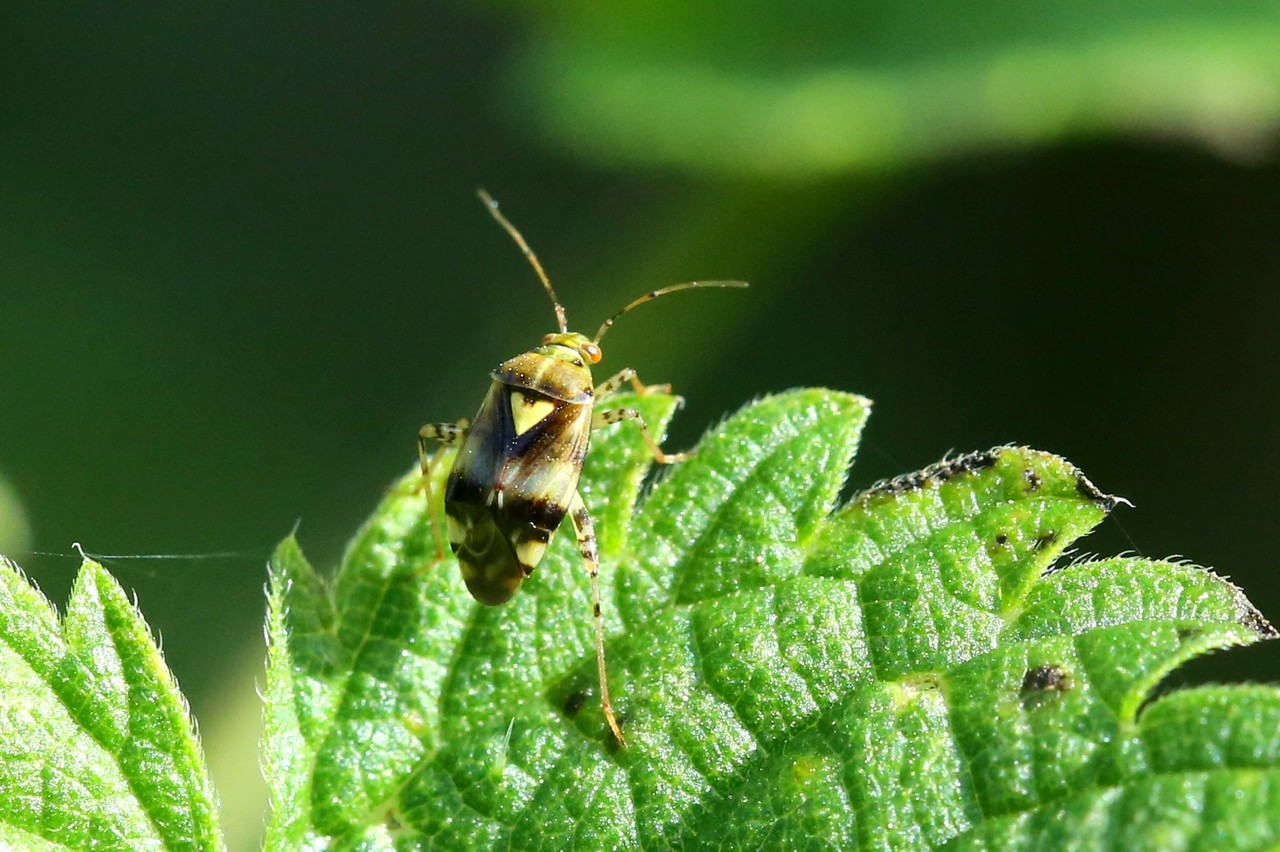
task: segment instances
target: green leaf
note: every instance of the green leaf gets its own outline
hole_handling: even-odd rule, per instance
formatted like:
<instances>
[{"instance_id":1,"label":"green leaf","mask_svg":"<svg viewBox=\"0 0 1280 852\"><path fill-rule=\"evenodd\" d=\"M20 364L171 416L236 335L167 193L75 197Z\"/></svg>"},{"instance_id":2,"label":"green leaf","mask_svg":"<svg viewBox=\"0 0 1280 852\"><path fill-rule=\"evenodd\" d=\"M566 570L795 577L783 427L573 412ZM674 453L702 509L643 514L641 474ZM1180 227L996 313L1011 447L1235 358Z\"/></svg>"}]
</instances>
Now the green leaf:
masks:
<instances>
[{"instance_id":1,"label":"green leaf","mask_svg":"<svg viewBox=\"0 0 1280 852\"><path fill-rule=\"evenodd\" d=\"M523 126L533 124L574 153L604 162L675 165L709 171L799 176L901 165L976 147L1026 145L1088 133L1179 133L1241 155L1263 150L1280 113L1280 21L1272 4L1253 0L1156 4L1135 0L1049 6L1010 0L963 4L813 2L787 7L760 0L728 4L660 4L534 3L543 8L511 73L511 103Z\"/></svg>"},{"instance_id":2,"label":"green leaf","mask_svg":"<svg viewBox=\"0 0 1280 852\"><path fill-rule=\"evenodd\" d=\"M0 552L15 552L27 549L30 545L31 534L25 511L20 500L11 485L0 474Z\"/></svg>"},{"instance_id":3,"label":"green leaf","mask_svg":"<svg viewBox=\"0 0 1280 852\"><path fill-rule=\"evenodd\" d=\"M0 825L0 842L8 849L222 849L214 795L186 707L142 618L119 586L98 563L86 559L77 578L64 620L9 560L0 559Z\"/></svg>"},{"instance_id":4,"label":"green leaf","mask_svg":"<svg viewBox=\"0 0 1280 852\"><path fill-rule=\"evenodd\" d=\"M966 455L873 487L839 507L837 499L869 409L865 399L824 390L799 390L757 401L707 433L693 459L664 471L637 507L650 457L635 431L625 426L596 433L580 487L600 530L610 684L628 745L613 743L599 706L588 584L571 530L561 529L536 573L509 603L490 609L469 599L451 555L443 558L416 472L399 482L351 543L330 590L289 538L272 562L267 767L275 797L268 847L413 848L865 848L1223 845L1280 843L1280 691L1262 687L1212 687L1153 697L1169 671L1194 655L1275 635L1235 586L1193 565L1129 558L1064 563L1063 553L1119 504L1056 456L1014 446ZM653 425L667 422L675 401L654 395L632 401Z\"/></svg>"}]
</instances>

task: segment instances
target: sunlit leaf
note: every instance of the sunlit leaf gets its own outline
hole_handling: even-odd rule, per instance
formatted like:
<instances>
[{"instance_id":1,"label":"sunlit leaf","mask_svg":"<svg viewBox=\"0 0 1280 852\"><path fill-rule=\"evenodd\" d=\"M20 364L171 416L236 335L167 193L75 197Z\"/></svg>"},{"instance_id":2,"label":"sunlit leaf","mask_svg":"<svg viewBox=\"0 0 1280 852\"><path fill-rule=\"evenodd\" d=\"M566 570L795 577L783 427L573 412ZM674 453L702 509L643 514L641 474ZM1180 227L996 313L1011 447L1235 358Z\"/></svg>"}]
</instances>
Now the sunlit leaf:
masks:
<instances>
[{"instance_id":1,"label":"sunlit leaf","mask_svg":"<svg viewBox=\"0 0 1280 852\"><path fill-rule=\"evenodd\" d=\"M804 389L756 401L709 432L691 460L669 469L636 507L649 456L632 429L598 432L584 476L583 496L601 524L611 687L628 743L614 744L599 707L586 579L571 531L560 531L547 558L510 603L489 609L468 598L451 556L441 559L416 472L398 483L352 543L329 590L289 539L273 559L267 770L275 792L271 847L602 848L830 848L1108 844L1165 849L1168 841L1276 843L1280 836L1280 810L1268 806L1280 779L1280 691L1262 687L1194 689L1154 698L1162 677L1193 655L1273 636L1274 631L1232 584L1192 565L1128 558L1064 564L1063 552L1119 504L1059 457L1015 446L961 456L870 489L841 507L837 499L869 409L861 397ZM638 401L652 423L666 422L674 401L653 395Z\"/></svg>"},{"instance_id":2,"label":"sunlit leaf","mask_svg":"<svg viewBox=\"0 0 1280 852\"><path fill-rule=\"evenodd\" d=\"M12 849L168 849L215 850L223 848L212 788L185 704L140 615L117 584L97 562L84 561L63 620L11 562L0 560L0 843Z\"/></svg>"}]
</instances>

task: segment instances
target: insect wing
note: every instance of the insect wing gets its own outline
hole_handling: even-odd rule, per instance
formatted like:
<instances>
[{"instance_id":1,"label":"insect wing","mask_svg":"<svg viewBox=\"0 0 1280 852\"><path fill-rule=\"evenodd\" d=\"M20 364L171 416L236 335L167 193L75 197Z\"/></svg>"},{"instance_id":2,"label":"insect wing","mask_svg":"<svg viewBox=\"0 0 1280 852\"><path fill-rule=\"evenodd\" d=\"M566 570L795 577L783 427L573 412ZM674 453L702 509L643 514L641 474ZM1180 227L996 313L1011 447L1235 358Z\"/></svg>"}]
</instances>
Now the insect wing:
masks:
<instances>
[{"instance_id":1,"label":"insect wing","mask_svg":"<svg viewBox=\"0 0 1280 852\"><path fill-rule=\"evenodd\" d=\"M565 515L578 480L589 437L591 408L567 403L495 382L491 387L458 454L447 487L445 507L449 522L451 547L459 559L468 589L476 599L491 606L507 601L540 561L550 537Z\"/></svg>"},{"instance_id":2,"label":"insect wing","mask_svg":"<svg viewBox=\"0 0 1280 852\"><path fill-rule=\"evenodd\" d=\"M517 437L511 412L509 395L503 385L495 382L491 386L468 430L465 438L458 452L446 486L446 510L451 503L484 506L488 501L499 472L504 465L507 453Z\"/></svg>"},{"instance_id":3,"label":"insect wing","mask_svg":"<svg viewBox=\"0 0 1280 852\"><path fill-rule=\"evenodd\" d=\"M549 533L559 526L567 511L578 482L589 441L591 416L590 407L554 400L527 391L511 393L515 429L520 433L507 455L495 483L503 492L504 511L521 522Z\"/></svg>"}]
</instances>

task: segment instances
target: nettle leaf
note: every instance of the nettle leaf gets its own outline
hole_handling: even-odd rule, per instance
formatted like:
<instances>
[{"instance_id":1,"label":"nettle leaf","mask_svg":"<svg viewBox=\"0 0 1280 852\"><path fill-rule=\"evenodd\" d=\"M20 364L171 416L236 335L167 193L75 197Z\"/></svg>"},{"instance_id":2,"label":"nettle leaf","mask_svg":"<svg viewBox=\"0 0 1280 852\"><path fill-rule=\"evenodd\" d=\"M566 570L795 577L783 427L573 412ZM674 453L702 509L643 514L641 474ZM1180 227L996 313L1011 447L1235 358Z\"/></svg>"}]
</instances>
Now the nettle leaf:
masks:
<instances>
[{"instance_id":1,"label":"nettle leaf","mask_svg":"<svg viewBox=\"0 0 1280 852\"><path fill-rule=\"evenodd\" d=\"M598 430L581 485L600 532L611 691L628 739L625 749L613 743L599 706L587 578L567 524L535 574L508 604L490 609L471 601L430 515L416 472L401 479L350 545L331 589L318 577L290 538L273 558L266 765L275 798L268 845L274 848L732 848L975 847L1260 845L1280 841L1280 690L1254 686L1198 688L1152 697L1165 674L1194 655L1275 635L1271 627L1232 584L1197 566L1130 557L1063 564L1063 551L1119 504L1056 456L1014 446L958 457L836 503L870 406L863 398L822 390L798 390L755 402L708 433L691 460L664 471L648 496L639 499L650 458L634 429ZM653 395L632 401L655 426L673 414L674 399Z\"/></svg>"},{"instance_id":2,"label":"nettle leaf","mask_svg":"<svg viewBox=\"0 0 1280 852\"><path fill-rule=\"evenodd\" d=\"M84 561L62 622L51 604L32 586L13 563L0 557L0 782L0 845L7 849L224 849L217 822L215 797L186 706L139 612L100 564Z\"/></svg>"}]
</instances>

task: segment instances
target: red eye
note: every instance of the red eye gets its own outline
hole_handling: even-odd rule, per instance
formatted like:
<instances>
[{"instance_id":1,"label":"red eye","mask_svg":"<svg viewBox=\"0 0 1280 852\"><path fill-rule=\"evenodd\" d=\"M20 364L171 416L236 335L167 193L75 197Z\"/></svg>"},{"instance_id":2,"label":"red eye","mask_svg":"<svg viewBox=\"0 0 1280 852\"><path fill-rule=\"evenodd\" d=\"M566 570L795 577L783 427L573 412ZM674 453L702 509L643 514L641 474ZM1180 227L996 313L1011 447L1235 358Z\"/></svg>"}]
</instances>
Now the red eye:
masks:
<instances>
[{"instance_id":1,"label":"red eye","mask_svg":"<svg viewBox=\"0 0 1280 852\"><path fill-rule=\"evenodd\" d=\"M583 355L592 363L598 363L602 357L602 353L599 347L593 343L586 343L581 350Z\"/></svg>"},{"instance_id":2,"label":"red eye","mask_svg":"<svg viewBox=\"0 0 1280 852\"><path fill-rule=\"evenodd\" d=\"M543 336L542 342L544 345L548 344L552 341L555 336L553 333L549 333Z\"/></svg>"}]
</instances>

